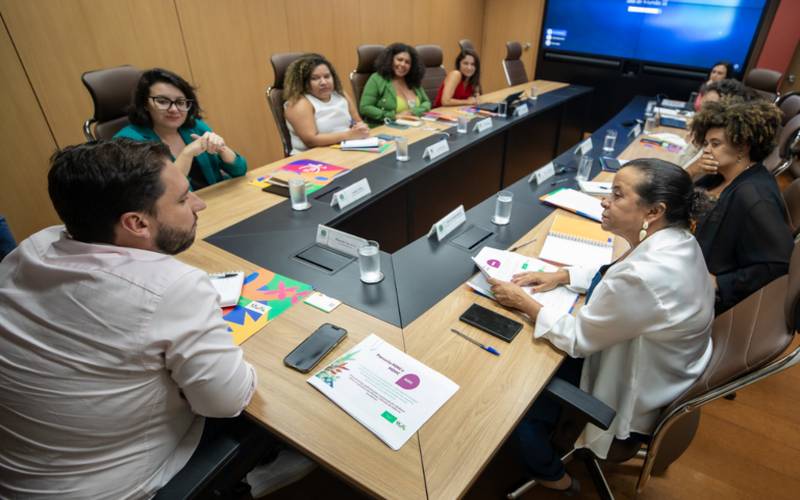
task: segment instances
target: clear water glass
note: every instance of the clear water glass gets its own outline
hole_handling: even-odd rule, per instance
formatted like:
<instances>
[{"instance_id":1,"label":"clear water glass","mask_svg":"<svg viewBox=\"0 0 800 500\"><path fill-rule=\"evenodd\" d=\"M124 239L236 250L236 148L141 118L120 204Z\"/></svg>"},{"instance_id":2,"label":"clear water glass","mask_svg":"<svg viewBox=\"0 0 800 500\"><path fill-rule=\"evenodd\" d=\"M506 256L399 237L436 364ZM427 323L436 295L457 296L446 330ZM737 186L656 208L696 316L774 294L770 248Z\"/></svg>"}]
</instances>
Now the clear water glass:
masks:
<instances>
[{"instance_id":1,"label":"clear water glass","mask_svg":"<svg viewBox=\"0 0 800 500\"><path fill-rule=\"evenodd\" d=\"M291 205L293 210L300 211L310 208L310 205L307 199L306 184L304 179L300 177L294 177L288 180Z\"/></svg>"},{"instance_id":2,"label":"clear water glass","mask_svg":"<svg viewBox=\"0 0 800 500\"><path fill-rule=\"evenodd\" d=\"M580 158L579 165L577 170L576 179L580 181L588 181L590 176L593 162L593 158L588 155L582 155Z\"/></svg>"},{"instance_id":3,"label":"clear water glass","mask_svg":"<svg viewBox=\"0 0 800 500\"><path fill-rule=\"evenodd\" d=\"M613 153L618 134L617 130L613 129L607 130L604 138L603 147L603 151L606 153Z\"/></svg>"},{"instance_id":4,"label":"clear water glass","mask_svg":"<svg viewBox=\"0 0 800 500\"><path fill-rule=\"evenodd\" d=\"M460 134L466 134L468 131L469 118L466 116L458 116L457 127L457 132Z\"/></svg>"},{"instance_id":5,"label":"clear water glass","mask_svg":"<svg viewBox=\"0 0 800 500\"><path fill-rule=\"evenodd\" d=\"M646 134L651 134L655 132L657 125L657 116L651 116L646 119L643 132Z\"/></svg>"},{"instance_id":6,"label":"clear water glass","mask_svg":"<svg viewBox=\"0 0 800 500\"><path fill-rule=\"evenodd\" d=\"M511 215L513 198L513 193L509 191L500 191L497 196L496 200L494 217L493 218L493 222L498 225L505 225L509 223Z\"/></svg>"},{"instance_id":7,"label":"clear water glass","mask_svg":"<svg viewBox=\"0 0 800 500\"><path fill-rule=\"evenodd\" d=\"M361 281L365 283L377 283L384 277L380 270L380 259L379 244L375 241L369 239L366 244L358 248L358 259Z\"/></svg>"},{"instance_id":8,"label":"clear water glass","mask_svg":"<svg viewBox=\"0 0 800 500\"><path fill-rule=\"evenodd\" d=\"M532 84L530 94L530 99L535 102L537 101L538 95L536 87L534 84Z\"/></svg>"},{"instance_id":9,"label":"clear water glass","mask_svg":"<svg viewBox=\"0 0 800 500\"><path fill-rule=\"evenodd\" d=\"M408 140L404 137L397 137L395 141L396 149L396 157L397 161L405 162L409 160Z\"/></svg>"},{"instance_id":10,"label":"clear water glass","mask_svg":"<svg viewBox=\"0 0 800 500\"><path fill-rule=\"evenodd\" d=\"M498 103L497 111L498 115L502 117L506 117L507 115L507 103L504 101Z\"/></svg>"}]
</instances>

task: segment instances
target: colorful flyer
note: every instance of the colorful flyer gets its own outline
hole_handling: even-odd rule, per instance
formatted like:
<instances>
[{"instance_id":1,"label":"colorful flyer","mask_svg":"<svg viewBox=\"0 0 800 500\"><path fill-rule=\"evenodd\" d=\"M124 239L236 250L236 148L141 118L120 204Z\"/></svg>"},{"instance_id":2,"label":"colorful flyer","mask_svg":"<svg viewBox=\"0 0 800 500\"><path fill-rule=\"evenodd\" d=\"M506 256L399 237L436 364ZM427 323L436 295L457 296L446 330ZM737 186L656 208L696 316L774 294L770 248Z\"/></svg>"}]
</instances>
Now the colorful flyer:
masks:
<instances>
[{"instance_id":1,"label":"colorful flyer","mask_svg":"<svg viewBox=\"0 0 800 500\"><path fill-rule=\"evenodd\" d=\"M308 379L309 383L330 399L394 450L399 450L421 427L459 388L457 384L386 342L375 334L371 334L345 354Z\"/></svg>"},{"instance_id":2,"label":"colorful flyer","mask_svg":"<svg viewBox=\"0 0 800 500\"><path fill-rule=\"evenodd\" d=\"M238 305L223 309L223 317L228 324L229 332L233 335L234 341L238 346L272 320L297 303L304 301L313 291L311 286L275 273L262 268L257 270L245 277Z\"/></svg>"}]
</instances>

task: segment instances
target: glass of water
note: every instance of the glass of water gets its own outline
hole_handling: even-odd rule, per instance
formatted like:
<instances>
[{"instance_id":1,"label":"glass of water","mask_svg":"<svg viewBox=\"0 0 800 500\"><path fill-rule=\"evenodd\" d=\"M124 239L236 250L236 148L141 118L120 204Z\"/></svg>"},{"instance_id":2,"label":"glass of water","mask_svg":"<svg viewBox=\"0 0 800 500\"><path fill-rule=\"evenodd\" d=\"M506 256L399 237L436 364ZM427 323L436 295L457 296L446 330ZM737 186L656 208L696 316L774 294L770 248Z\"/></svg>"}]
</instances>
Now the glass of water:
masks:
<instances>
[{"instance_id":1,"label":"glass of water","mask_svg":"<svg viewBox=\"0 0 800 500\"><path fill-rule=\"evenodd\" d=\"M307 199L306 187L305 180L301 177L293 177L289 179L289 191L292 210L301 211L310 208L310 204Z\"/></svg>"},{"instance_id":2,"label":"glass of water","mask_svg":"<svg viewBox=\"0 0 800 500\"><path fill-rule=\"evenodd\" d=\"M580 158L579 165L577 170L576 179L580 181L588 181L590 176L593 162L593 158L588 155L582 155Z\"/></svg>"},{"instance_id":3,"label":"glass of water","mask_svg":"<svg viewBox=\"0 0 800 500\"><path fill-rule=\"evenodd\" d=\"M617 130L613 129L606 130L606 132L603 145L603 149L604 153L613 153L618 134Z\"/></svg>"},{"instance_id":4,"label":"glass of water","mask_svg":"<svg viewBox=\"0 0 800 500\"><path fill-rule=\"evenodd\" d=\"M468 117L463 115L459 115L458 117L457 126L457 132L460 134L466 134L468 131L469 118Z\"/></svg>"},{"instance_id":5,"label":"glass of water","mask_svg":"<svg viewBox=\"0 0 800 500\"><path fill-rule=\"evenodd\" d=\"M657 116L651 116L646 119L643 132L646 134L650 134L654 133L657 126Z\"/></svg>"},{"instance_id":6,"label":"glass of water","mask_svg":"<svg viewBox=\"0 0 800 500\"><path fill-rule=\"evenodd\" d=\"M395 141L396 149L396 157L397 161L405 162L409 160L408 140L404 137L397 137Z\"/></svg>"},{"instance_id":7,"label":"glass of water","mask_svg":"<svg viewBox=\"0 0 800 500\"><path fill-rule=\"evenodd\" d=\"M530 94L530 99L535 103L538 97L537 90L535 84L532 84Z\"/></svg>"},{"instance_id":8,"label":"glass of water","mask_svg":"<svg viewBox=\"0 0 800 500\"><path fill-rule=\"evenodd\" d=\"M497 196L496 200L495 211L492 222L497 225L505 225L509 223L511 215L513 197L513 193L509 191L500 191Z\"/></svg>"},{"instance_id":9,"label":"glass of water","mask_svg":"<svg viewBox=\"0 0 800 500\"><path fill-rule=\"evenodd\" d=\"M368 284L380 282L384 277L380 269L380 258L379 245L376 241L368 240L365 245L359 247L357 251L360 274L361 281Z\"/></svg>"},{"instance_id":10,"label":"glass of water","mask_svg":"<svg viewBox=\"0 0 800 500\"><path fill-rule=\"evenodd\" d=\"M497 114L501 117L506 117L507 115L507 103L504 101L497 103Z\"/></svg>"}]
</instances>

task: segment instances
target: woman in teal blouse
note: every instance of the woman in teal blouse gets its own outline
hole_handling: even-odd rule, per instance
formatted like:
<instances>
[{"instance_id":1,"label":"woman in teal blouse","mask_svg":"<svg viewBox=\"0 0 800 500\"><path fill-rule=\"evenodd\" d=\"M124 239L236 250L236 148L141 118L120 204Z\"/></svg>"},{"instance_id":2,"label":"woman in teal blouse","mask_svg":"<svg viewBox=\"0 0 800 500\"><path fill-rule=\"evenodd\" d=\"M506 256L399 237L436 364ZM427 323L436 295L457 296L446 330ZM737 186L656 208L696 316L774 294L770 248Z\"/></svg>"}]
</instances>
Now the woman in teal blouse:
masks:
<instances>
[{"instance_id":1,"label":"woman in teal blouse","mask_svg":"<svg viewBox=\"0 0 800 500\"><path fill-rule=\"evenodd\" d=\"M192 189L199 189L231 177L243 176L247 169L246 160L226 145L224 139L213 132L209 126L201 120L201 110L193 88L188 82L176 74L164 69L156 68L144 72L137 85L128 117L131 123L114 135L141 141L163 142L170 148L175 165L189 178Z\"/></svg>"},{"instance_id":2,"label":"woman in teal blouse","mask_svg":"<svg viewBox=\"0 0 800 500\"><path fill-rule=\"evenodd\" d=\"M395 43L388 46L375 62L376 72L372 74L364 87L359 106L359 113L371 124L382 124L385 119L393 119L404 116L420 116L431 109L431 102L421 85L425 69L416 50L412 47L402 43Z\"/></svg>"}]
</instances>

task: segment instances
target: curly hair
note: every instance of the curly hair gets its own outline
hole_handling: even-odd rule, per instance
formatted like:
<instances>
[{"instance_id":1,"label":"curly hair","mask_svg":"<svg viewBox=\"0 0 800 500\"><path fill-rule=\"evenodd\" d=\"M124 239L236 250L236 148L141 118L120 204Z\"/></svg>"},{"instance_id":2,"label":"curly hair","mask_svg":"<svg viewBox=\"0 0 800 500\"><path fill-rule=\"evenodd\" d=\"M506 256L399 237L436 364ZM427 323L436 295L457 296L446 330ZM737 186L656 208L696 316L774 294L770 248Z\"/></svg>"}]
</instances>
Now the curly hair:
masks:
<instances>
[{"instance_id":1,"label":"curly hair","mask_svg":"<svg viewBox=\"0 0 800 500\"><path fill-rule=\"evenodd\" d=\"M202 119L200 105L195 93L195 88L180 76L168 70L160 68L154 68L144 72L140 78L133 95L133 102L128 108L128 117L131 123L141 126L153 127L152 119L147 107L147 101L150 96L150 87L157 83L167 83L179 89L184 95L186 99L194 102L188 112L184 125L188 127L194 127L196 119Z\"/></svg>"},{"instance_id":2,"label":"curly hair","mask_svg":"<svg viewBox=\"0 0 800 500\"><path fill-rule=\"evenodd\" d=\"M391 79L394 77L393 60L396 55L400 53L405 52L409 54L411 59L411 67L404 79L409 88L413 89L420 86L425 72L425 68L417 51L412 47L403 43L393 43L385 48L385 49L377 58L375 62L375 69L378 74L387 79Z\"/></svg>"},{"instance_id":3,"label":"curly hair","mask_svg":"<svg viewBox=\"0 0 800 500\"><path fill-rule=\"evenodd\" d=\"M332 76L334 84L334 90L340 94L343 94L342 85L337 73L331 63L322 55L315 53L307 53L291 63L287 68L284 83L284 99L288 102L293 103L297 101L302 95L311 93L310 81L312 72L320 65L326 65Z\"/></svg>"},{"instance_id":4,"label":"curly hair","mask_svg":"<svg viewBox=\"0 0 800 500\"><path fill-rule=\"evenodd\" d=\"M746 101L751 101L760 99L764 99L762 95L737 80L731 78L727 78L722 80L710 83L705 88L706 93L713 91L717 93L721 97L733 96L738 97Z\"/></svg>"},{"instance_id":5,"label":"curly hair","mask_svg":"<svg viewBox=\"0 0 800 500\"><path fill-rule=\"evenodd\" d=\"M737 147L750 146L750 160L759 162L766 158L775 147L777 131L781 121L781 112L775 105L765 100L745 101L741 98L727 97L718 102L709 102L704 104L700 112L696 114L692 122L690 134L695 145L702 145L709 130L715 128L720 128L724 129L727 140Z\"/></svg>"},{"instance_id":6,"label":"curly hair","mask_svg":"<svg viewBox=\"0 0 800 500\"><path fill-rule=\"evenodd\" d=\"M471 56L475 63L475 73L467 79L467 83L476 89L480 89L480 60L476 51L469 49L463 49L457 56L455 60L455 69L460 71L460 62L467 56Z\"/></svg>"}]
</instances>

